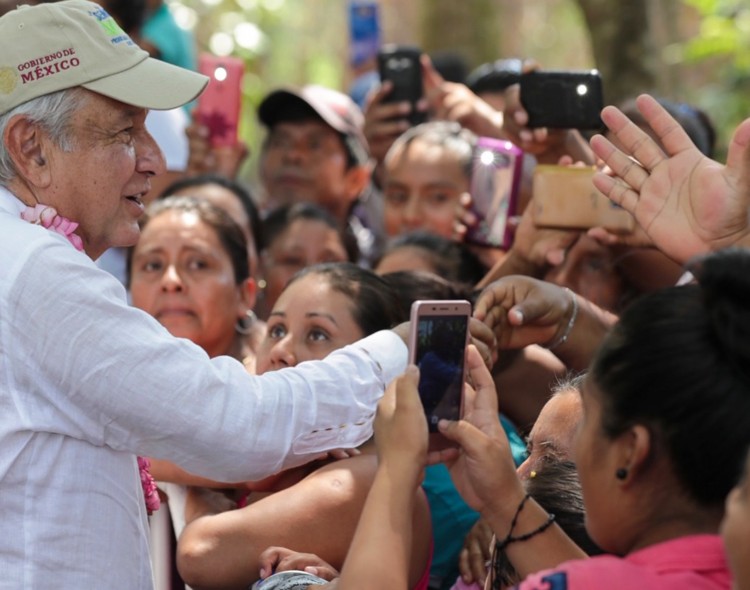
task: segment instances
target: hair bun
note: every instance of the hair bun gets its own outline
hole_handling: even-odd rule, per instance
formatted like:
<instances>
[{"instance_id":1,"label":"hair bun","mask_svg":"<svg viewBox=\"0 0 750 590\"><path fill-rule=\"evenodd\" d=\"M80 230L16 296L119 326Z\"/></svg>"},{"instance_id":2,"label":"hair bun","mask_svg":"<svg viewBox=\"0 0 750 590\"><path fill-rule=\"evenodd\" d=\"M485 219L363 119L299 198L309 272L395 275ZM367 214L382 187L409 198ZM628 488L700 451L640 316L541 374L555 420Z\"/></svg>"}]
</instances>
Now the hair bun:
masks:
<instances>
[{"instance_id":1,"label":"hair bun","mask_svg":"<svg viewBox=\"0 0 750 590\"><path fill-rule=\"evenodd\" d=\"M750 249L728 249L707 256L697 261L691 268L699 282L707 315L711 330L728 361L750 382Z\"/></svg>"}]
</instances>

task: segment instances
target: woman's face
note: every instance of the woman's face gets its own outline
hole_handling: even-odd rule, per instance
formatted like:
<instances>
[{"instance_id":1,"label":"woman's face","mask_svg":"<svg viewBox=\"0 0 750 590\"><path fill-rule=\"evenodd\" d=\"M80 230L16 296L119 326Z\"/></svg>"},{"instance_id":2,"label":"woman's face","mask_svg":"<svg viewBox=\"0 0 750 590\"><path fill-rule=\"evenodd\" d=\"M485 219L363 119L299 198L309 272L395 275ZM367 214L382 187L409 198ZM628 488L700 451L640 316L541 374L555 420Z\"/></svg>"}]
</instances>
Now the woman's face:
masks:
<instances>
[{"instance_id":1,"label":"woman's face","mask_svg":"<svg viewBox=\"0 0 750 590\"><path fill-rule=\"evenodd\" d=\"M348 260L347 252L338 231L330 227L326 223L316 220L298 219L290 224L270 245L263 253L262 258L266 283L264 295L267 307L273 307L278 297L289 281L299 270L315 264L327 262L344 262Z\"/></svg>"},{"instance_id":2,"label":"woman's face","mask_svg":"<svg viewBox=\"0 0 750 590\"><path fill-rule=\"evenodd\" d=\"M150 220L144 229L135 247L131 268L131 292L133 305L151 314L175 336L187 338L205 349L210 356L228 354L235 341L235 324L251 307L248 301L250 296L246 280L240 285L236 284L232 262L214 229L202 221L197 213L172 210L166 210Z\"/></svg>"},{"instance_id":3,"label":"woman's face","mask_svg":"<svg viewBox=\"0 0 750 590\"><path fill-rule=\"evenodd\" d=\"M733 575L734 589L739 590L750 590L750 562L747 558L747 549L750 544L750 475L750 455L746 463L744 479L731 491L726 500L725 513L721 528L721 532L724 542L729 563Z\"/></svg>"},{"instance_id":4,"label":"woman's face","mask_svg":"<svg viewBox=\"0 0 750 590\"><path fill-rule=\"evenodd\" d=\"M528 441L528 455L525 461L518 467L517 472L520 478L524 480L528 479L532 473L543 468L544 463L551 460L564 461L571 459L573 452L572 446L581 421L581 396L577 389L572 388L563 391L551 397L542 408L529 434Z\"/></svg>"},{"instance_id":5,"label":"woman's face","mask_svg":"<svg viewBox=\"0 0 750 590\"><path fill-rule=\"evenodd\" d=\"M325 275L311 273L291 283L280 295L267 321L266 335L257 352L257 373L294 366L303 361L322 359L331 352L360 339L365 335L352 315L355 303L347 296L331 288Z\"/></svg>"},{"instance_id":6,"label":"woman's face","mask_svg":"<svg viewBox=\"0 0 750 590\"><path fill-rule=\"evenodd\" d=\"M420 229L449 238L453 237L461 194L469 192L469 181L463 167L454 153L440 146L414 139L410 144L399 148L387 158L385 166L384 199L384 218L386 234L393 236Z\"/></svg>"},{"instance_id":7,"label":"woman's face","mask_svg":"<svg viewBox=\"0 0 750 590\"><path fill-rule=\"evenodd\" d=\"M622 301L625 287L623 279L617 268L614 252L609 248L600 244L586 235L582 235L569 250L562 264L549 270L543 278L547 281L568 288L604 309L616 311Z\"/></svg>"}]
</instances>

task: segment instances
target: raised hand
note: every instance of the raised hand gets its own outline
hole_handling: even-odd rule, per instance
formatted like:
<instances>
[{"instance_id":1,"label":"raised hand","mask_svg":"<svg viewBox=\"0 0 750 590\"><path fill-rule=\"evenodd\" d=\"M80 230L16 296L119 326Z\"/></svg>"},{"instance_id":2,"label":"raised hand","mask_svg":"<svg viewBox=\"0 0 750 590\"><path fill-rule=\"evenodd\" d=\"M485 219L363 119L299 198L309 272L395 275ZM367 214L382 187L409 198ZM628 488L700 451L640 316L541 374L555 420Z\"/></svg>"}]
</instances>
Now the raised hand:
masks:
<instances>
[{"instance_id":1,"label":"raised hand","mask_svg":"<svg viewBox=\"0 0 750 590\"><path fill-rule=\"evenodd\" d=\"M750 119L745 120L736 130L729 148L726 166L702 155L681 127L652 96L642 95L635 101L647 123L664 147L664 152L652 138L615 107L606 107L602 112L602 119L621 146L620 150L602 135L591 139L591 148L614 172L614 177L598 173L594 179L595 186L613 201L633 214L639 224L657 247L678 262L684 263L694 256L742 243L750 236L748 209L750 205Z\"/></svg>"}]
</instances>

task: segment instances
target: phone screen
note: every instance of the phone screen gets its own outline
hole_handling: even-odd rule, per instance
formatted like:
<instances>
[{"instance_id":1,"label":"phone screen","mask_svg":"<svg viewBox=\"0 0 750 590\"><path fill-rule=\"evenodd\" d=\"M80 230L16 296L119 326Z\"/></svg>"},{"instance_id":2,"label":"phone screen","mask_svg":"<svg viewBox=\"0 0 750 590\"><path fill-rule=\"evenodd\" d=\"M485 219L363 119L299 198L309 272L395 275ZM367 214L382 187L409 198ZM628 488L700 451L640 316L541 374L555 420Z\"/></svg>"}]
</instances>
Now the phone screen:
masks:
<instances>
[{"instance_id":1,"label":"phone screen","mask_svg":"<svg viewBox=\"0 0 750 590\"><path fill-rule=\"evenodd\" d=\"M477 224L468 229L465 239L470 243L507 249L511 246L513 233L508 228L508 218L516 213L523 159L523 151L510 142L491 138L481 137L477 142L473 157L471 185L472 211L478 218Z\"/></svg>"},{"instance_id":2,"label":"phone screen","mask_svg":"<svg viewBox=\"0 0 750 590\"><path fill-rule=\"evenodd\" d=\"M413 362L420 368L419 392L427 419L430 433L436 432L439 419L458 420L461 415L465 351L467 340L468 314L456 314L454 315L419 315L417 319L415 344Z\"/></svg>"}]
</instances>

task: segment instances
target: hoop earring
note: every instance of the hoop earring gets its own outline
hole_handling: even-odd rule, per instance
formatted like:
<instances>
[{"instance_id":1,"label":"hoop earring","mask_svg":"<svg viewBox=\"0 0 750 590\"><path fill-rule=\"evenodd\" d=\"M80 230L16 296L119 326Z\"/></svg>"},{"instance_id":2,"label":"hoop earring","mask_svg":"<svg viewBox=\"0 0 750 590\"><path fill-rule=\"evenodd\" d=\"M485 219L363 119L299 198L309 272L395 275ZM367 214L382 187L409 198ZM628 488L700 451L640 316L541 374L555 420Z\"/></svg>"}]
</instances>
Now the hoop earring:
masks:
<instances>
[{"instance_id":1,"label":"hoop earring","mask_svg":"<svg viewBox=\"0 0 750 590\"><path fill-rule=\"evenodd\" d=\"M246 312L244 317L238 319L235 325L235 329L239 334L244 335L249 335L253 332L254 326L257 321L257 316L252 309L248 309Z\"/></svg>"}]
</instances>

